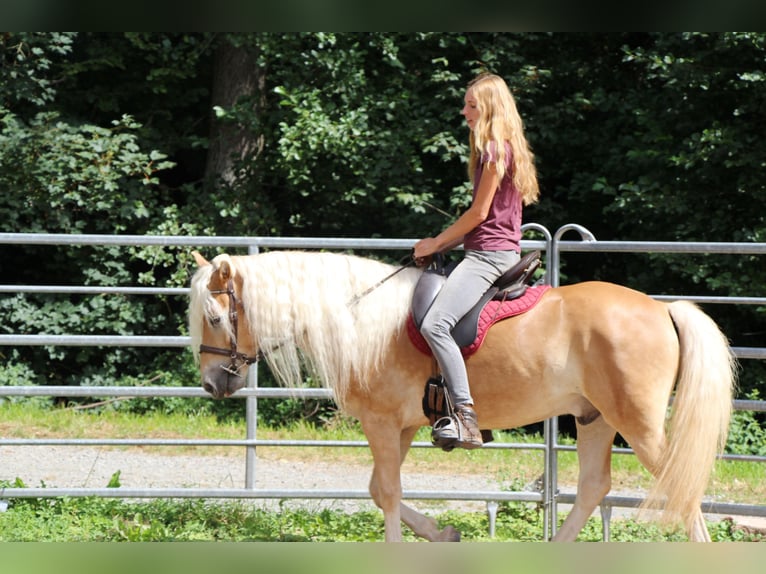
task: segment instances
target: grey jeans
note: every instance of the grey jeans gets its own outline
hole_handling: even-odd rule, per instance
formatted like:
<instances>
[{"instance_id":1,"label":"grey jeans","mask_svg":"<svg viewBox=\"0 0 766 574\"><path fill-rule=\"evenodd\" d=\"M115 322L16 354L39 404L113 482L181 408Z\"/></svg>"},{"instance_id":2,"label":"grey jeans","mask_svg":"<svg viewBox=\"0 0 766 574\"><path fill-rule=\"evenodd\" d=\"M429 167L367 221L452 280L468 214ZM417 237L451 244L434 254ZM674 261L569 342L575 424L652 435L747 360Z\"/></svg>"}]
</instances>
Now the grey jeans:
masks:
<instances>
[{"instance_id":1,"label":"grey jeans","mask_svg":"<svg viewBox=\"0 0 766 574\"><path fill-rule=\"evenodd\" d=\"M432 350L447 384L455 406L466 404L473 404L464 360L459 348L452 336L451 331L460 319L473 307L499 276L519 261L520 257L516 251L481 251L467 250L464 258L449 276L423 321L420 330Z\"/></svg>"}]
</instances>

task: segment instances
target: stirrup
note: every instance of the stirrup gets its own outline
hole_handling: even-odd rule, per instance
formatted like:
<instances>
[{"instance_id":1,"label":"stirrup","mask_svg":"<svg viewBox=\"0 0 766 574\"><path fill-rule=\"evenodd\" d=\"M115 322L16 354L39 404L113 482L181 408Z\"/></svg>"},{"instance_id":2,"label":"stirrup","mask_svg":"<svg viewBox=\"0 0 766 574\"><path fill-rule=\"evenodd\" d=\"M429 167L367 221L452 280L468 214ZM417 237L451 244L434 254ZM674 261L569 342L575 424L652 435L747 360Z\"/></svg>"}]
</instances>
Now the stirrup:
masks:
<instances>
[{"instance_id":1,"label":"stirrup","mask_svg":"<svg viewBox=\"0 0 766 574\"><path fill-rule=\"evenodd\" d=\"M472 434L466 427L457 414L454 412L448 416L443 417L437 420L433 426L431 436L433 445L442 448L445 452L449 452L456 448L473 449L480 448L483 444L483 440L481 434L474 439Z\"/></svg>"},{"instance_id":2,"label":"stirrup","mask_svg":"<svg viewBox=\"0 0 766 574\"><path fill-rule=\"evenodd\" d=\"M431 435L431 440L433 445L439 447L446 452L452 451L455 447L460 435L458 427L458 423L453 414L439 419L433 424Z\"/></svg>"}]
</instances>

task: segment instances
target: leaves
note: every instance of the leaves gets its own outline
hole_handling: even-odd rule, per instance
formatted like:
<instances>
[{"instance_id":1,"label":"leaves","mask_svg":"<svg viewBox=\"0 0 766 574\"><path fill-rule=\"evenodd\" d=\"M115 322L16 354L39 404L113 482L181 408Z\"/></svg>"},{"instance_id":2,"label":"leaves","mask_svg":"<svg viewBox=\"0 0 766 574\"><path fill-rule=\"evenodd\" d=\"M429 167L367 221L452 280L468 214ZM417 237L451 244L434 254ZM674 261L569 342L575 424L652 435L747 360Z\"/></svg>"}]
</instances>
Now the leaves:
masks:
<instances>
[{"instance_id":1,"label":"leaves","mask_svg":"<svg viewBox=\"0 0 766 574\"><path fill-rule=\"evenodd\" d=\"M0 36L0 216L9 231L124 234L415 237L437 234L467 206L471 197L466 175L467 131L460 114L465 83L482 69L502 74L513 90L536 158L542 193L540 203L525 210L525 220L554 229L571 222L580 223L602 240L765 241L766 221L764 130L766 34L758 33L259 33L5 33ZM31 247L22 251L0 246L0 272L18 282L185 286L192 266L185 249L153 246L97 249ZM766 271L754 257L609 256L565 257L568 280L607 279L654 293L752 295L752 286L766 283ZM114 330L130 328L146 333L184 329L184 308L181 300L163 299L95 304L89 316ZM206 179L211 124L242 129L255 144L235 158L233 184ZM245 48L254 72L246 96L230 105L211 100L214 86L226 75L214 67L220 46ZM763 343L762 308L714 310L734 345ZM38 305L51 314L47 319L31 307L28 321L17 320L12 326L26 330L73 328L81 300L65 304L27 299L21 305ZM762 386L758 376L745 373L741 384ZM120 314L122 304L141 309ZM135 374L135 364L123 364L128 374ZM69 351L85 359L91 351ZM116 353L106 364L119 365Z\"/></svg>"}]
</instances>

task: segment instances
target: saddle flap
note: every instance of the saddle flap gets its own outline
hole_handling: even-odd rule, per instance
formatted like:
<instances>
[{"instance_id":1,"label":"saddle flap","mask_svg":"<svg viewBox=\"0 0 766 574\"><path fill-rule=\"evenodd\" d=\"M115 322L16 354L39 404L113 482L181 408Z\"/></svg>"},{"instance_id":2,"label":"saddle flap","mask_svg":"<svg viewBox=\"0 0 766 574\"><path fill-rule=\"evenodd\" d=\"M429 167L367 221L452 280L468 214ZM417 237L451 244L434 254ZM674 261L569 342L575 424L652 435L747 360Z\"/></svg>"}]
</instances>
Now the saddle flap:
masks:
<instances>
[{"instance_id":1,"label":"saddle flap","mask_svg":"<svg viewBox=\"0 0 766 574\"><path fill-rule=\"evenodd\" d=\"M413 292L413 296L411 304L411 312L416 326L420 328L425 317L446 280L445 275L429 269L424 271L419 279Z\"/></svg>"},{"instance_id":2,"label":"saddle flap","mask_svg":"<svg viewBox=\"0 0 766 574\"><path fill-rule=\"evenodd\" d=\"M451 332L453 338L460 347L465 347L471 344L475 339L477 334L479 317L485 305L497 295L498 291L497 287L491 287L482 297L478 303L464 316L463 316L453 328Z\"/></svg>"},{"instance_id":3,"label":"saddle flap","mask_svg":"<svg viewBox=\"0 0 766 574\"><path fill-rule=\"evenodd\" d=\"M415 324L419 329L434 300L441 289L446 279L458 263L452 262L445 265L443 257L439 253L431 265L424 270L415 287L413 294L411 305L411 312Z\"/></svg>"}]
</instances>

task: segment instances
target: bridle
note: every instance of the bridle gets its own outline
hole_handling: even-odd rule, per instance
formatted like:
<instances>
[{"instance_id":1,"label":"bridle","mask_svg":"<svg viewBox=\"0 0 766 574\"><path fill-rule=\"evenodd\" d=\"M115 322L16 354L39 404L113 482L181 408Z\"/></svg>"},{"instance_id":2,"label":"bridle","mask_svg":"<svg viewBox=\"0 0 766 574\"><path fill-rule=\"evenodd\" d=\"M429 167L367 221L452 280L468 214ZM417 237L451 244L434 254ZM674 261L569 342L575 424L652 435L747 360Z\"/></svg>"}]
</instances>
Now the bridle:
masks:
<instances>
[{"instance_id":1,"label":"bridle","mask_svg":"<svg viewBox=\"0 0 766 574\"><path fill-rule=\"evenodd\" d=\"M233 279L228 279L226 289L209 291L212 295L226 293L229 298L229 319L232 326L232 334L229 349L200 344L198 352L227 356L232 360L229 364L220 366L227 373L238 377L242 377L239 372L242 367L251 365L265 358L265 354L260 348L254 357L238 351L238 315L237 308L238 300L235 293ZM393 272L377 283L349 301L349 306L353 305L404 269L415 263L414 259L399 267Z\"/></svg>"},{"instance_id":2,"label":"bridle","mask_svg":"<svg viewBox=\"0 0 766 574\"><path fill-rule=\"evenodd\" d=\"M238 318L237 305L238 301L234 289L233 279L228 279L226 290L211 290L210 294L227 294L229 298L229 319L232 326L232 335L229 349L200 344L199 352L221 355L230 357L231 363L227 365L221 365L221 368L228 373L235 376L240 377L239 371L244 366L253 364L264 358L260 350L255 356L250 356L238 351Z\"/></svg>"}]
</instances>

